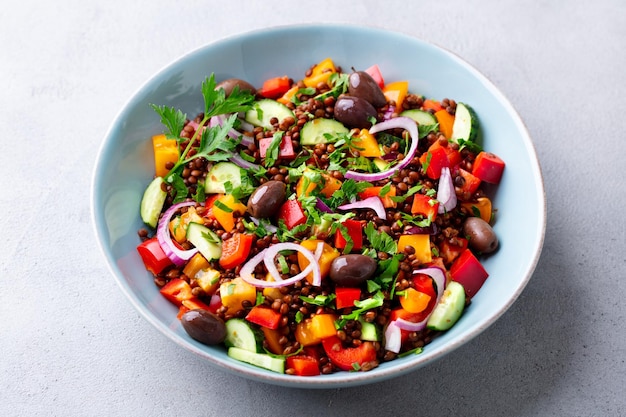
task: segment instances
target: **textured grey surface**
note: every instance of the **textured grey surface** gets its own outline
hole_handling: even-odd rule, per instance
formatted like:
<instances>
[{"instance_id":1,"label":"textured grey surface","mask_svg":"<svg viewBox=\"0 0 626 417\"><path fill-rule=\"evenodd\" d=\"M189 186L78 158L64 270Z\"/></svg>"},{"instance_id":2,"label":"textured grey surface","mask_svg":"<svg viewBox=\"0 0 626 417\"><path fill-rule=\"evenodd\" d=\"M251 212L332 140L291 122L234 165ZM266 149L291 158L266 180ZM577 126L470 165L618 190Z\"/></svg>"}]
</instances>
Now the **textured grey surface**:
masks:
<instances>
[{"instance_id":1,"label":"textured grey surface","mask_svg":"<svg viewBox=\"0 0 626 417\"><path fill-rule=\"evenodd\" d=\"M626 415L626 331L624 301L626 294L626 246L624 162L626 71L626 3L621 0L516 2L512 1L406 1L301 2L105 1L62 0L55 2L7 1L0 11L0 126L2 130L0 216L0 416L109 416L118 415L237 416L408 415L545 416L552 415L607 416ZM141 83L171 60L210 41L252 29L301 22L338 22L361 23L397 30L428 40L459 54L490 78L514 104L532 134L544 174L548 206L548 222L544 250L533 278L517 302L492 328L435 364L398 379L361 388L309 391L268 386L219 372L167 340L138 315L116 285L98 250L90 222L90 177L100 142L115 114Z\"/></svg>"}]
</instances>

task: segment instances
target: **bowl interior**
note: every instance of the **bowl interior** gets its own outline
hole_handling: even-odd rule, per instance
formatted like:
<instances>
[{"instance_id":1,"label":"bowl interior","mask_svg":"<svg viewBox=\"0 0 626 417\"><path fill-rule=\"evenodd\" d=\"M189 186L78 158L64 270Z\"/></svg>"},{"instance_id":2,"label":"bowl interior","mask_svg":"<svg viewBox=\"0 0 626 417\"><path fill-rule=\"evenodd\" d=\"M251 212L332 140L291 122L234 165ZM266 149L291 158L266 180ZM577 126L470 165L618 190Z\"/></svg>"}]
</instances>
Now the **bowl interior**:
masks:
<instances>
[{"instance_id":1,"label":"bowl interior","mask_svg":"<svg viewBox=\"0 0 626 417\"><path fill-rule=\"evenodd\" d=\"M92 203L95 231L111 271L130 300L144 317L172 340L224 370L267 382L282 385L323 388L355 385L382 380L405 373L441 357L474 337L495 321L520 294L533 272L541 250L545 228L545 197L539 164L530 138L518 115L507 100L487 79L457 56L433 45L405 35L366 27L322 25L266 29L222 40L187 54L160 71L136 92L116 117L104 139L93 175ZM138 243L137 230L143 226L138 213L140 199L154 172L150 137L163 131L158 117L148 104L175 106L192 117L202 110L201 82L213 71L217 80L233 77L244 79L258 86L269 77L287 75L295 79L301 78L309 66L329 56L346 71L353 67L361 70L378 63L386 81L408 80L411 92L438 99L448 97L472 105L480 119L483 148L499 155L507 165L501 184L492 190L494 207L498 210L494 228L501 242L500 250L483 263L491 275L461 319L452 329L435 340L420 354L385 363L373 371L362 373L346 373L306 378L276 374L228 359L224 349L202 345L189 338L176 319L177 309L160 295L135 249Z\"/></svg>"}]
</instances>

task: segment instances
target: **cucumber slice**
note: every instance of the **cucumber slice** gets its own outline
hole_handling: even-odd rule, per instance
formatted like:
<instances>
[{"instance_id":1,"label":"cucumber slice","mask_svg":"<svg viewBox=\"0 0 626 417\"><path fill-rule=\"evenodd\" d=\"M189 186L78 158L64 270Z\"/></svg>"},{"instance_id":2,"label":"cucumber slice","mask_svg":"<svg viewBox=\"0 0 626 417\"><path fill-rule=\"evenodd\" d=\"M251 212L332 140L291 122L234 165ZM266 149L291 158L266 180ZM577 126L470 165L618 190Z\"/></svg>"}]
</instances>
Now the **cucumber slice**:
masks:
<instances>
[{"instance_id":1,"label":"cucumber slice","mask_svg":"<svg viewBox=\"0 0 626 417\"><path fill-rule=\"evenodd\" d=\"M208 173L205 182L205 192L210 194L217 193L226 193L225 185L228 181L233 189L240 186L242 182L242 175L241 168L235 164L230 162L219 162L212 167Z\"/></svg>"},{"instance_id":2,"label":"cucumber slice","mask_svg":"<svg viewBox=\"0 0 626 417\"><path fill-rule=\"evenodd\" d=\"M206 259L210 261L215 259L219 259L222 251L220 237L211 230L203 225L192 222L188 224L186 235L187 240L193 244Z\"/></svg>"},{"instance_id":3,"label":"cucumber slice","mask_svg":"<svg viewBox=\"0 0 626 417\"><path fill-rule=\"evenodd\" d=\"M156 177L149 185L144 192L140 206L140 214L143 222L152 227L156 227L162 209L167 196L167 193L161 188L164 181L162 177Z\"/></svg>"},{"instance_id":4,"label":"cucumber slice","mask_svg":"<svg viewBox=\"0 0 626 417\"><path fill-rule=\"evenodd\" d=\"M226 337L224 342L227 347L235 347L250 352L256 353L258 350L260 338L257 337L257 333L245 319L239 319L235 318L226 321L225 325L226 327Z\"/></svg>"},{"instance_id":5,"label":"cucumber slice","mask_svg":"<svg viewBox=\"0 0 626 417\"><path fill-rule=\"evenodd\" d=\"M371 341L376 342L381 340L379 332L377 326L373 323L368 322L359 317L359 321L361 325L361 334L360 339L366 341Z\"/></svg>"},{"instance_id":6,"label":"cucumber slice","mask_svg":"<svg viewBox=\"0 0 626 417\"><path fill-rule=\"evenodd\" d=\"M478 132L478 120L476 115L472 108L466 104L462 103L457 103L455 114L455 119L453 124L452 135L451 139L457 143L459 140L475 142Z\"/></svg>"},{"instance_id":7,"label":"cucumber slice","mask_svg":"<svg viewBox=\"0 0 626 417\"><path fill-rule=\"evenodd\" d=\"M465 301L466 299L464 287L459 283L455 281L451 281L447 286L442 297L437 305L434 309L430 317L427 322L427 327L433 330L442 331L450 329L457 321L461 316L465 307Z\"/></svg>"},{"instance_id":8,"label":"cucumber slice","mask_svg":"<svg viewBox=\"0 0 626 417\"><path fill-rule=\"evenodd\" d=\"M339 134L348 134L350 130L340 122L333 119L318 118L309 121L303 126L300 132L300 140L302 145L312 145L324 143L328 143L330 138L326 135L329 135L331 139Z\"/></svg>"},{"instance_id":9,"label":"cucumber slice","mask_svg":"<svg viewBox=\"0 0 626 417\"><path fill-rule=\"evenodd\" d=\"M245 120L255 126L266 128L272 128L270 121L274 116L281 122L288 117L293 117L295 121L295 115L288 107L277 101L269 99L264 99L254 102L251 108L245 113Z\"/></svg>"},{"instance_id":10,"label":"cucumber slice","mask_svg":"<svg viewBox=\"0 0 626 417\"><path fill-rule=\"evenodd\" d=\"M279 373L284 373L285 365L285 359L271 356L267 354L258 353L247 351L247 350L235 347L230 347L227 352L228 356L236 360Z\"/></svg>"},{"instance_id":11,"label":"cucumber slice","mask_svg":"<svg viewBox=\"0 0 626 417\"><path fill-rule=\"evenodd\" d=\"M434 125L438 123L434 115L429 112L417 109L413 109L409 110L404 110L399 116L408 117L416 121L420 125L428 126L429 125Z\"/></svg>"}]
</instances>

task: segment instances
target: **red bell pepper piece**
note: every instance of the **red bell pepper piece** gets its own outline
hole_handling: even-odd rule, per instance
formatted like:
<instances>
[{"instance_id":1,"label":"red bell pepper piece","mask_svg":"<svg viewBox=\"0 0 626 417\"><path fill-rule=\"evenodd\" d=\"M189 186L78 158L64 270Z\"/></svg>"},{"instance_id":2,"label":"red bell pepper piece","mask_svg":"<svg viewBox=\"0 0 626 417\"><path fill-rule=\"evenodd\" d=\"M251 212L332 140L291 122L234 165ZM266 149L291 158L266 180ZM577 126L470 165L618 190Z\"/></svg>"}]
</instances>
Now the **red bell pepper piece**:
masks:
<instances>
[{"instance_id":1,"label":"red bell pepper piece","mask_svg":"<svg viewBox=\"0 0 626 417\"><path fill-rule=\"evenodd\" d=\"M420 214L434 222L438 212L439 203L437 200L430 197L426 195L417 193L413 197L413 202L411 208L411 215Z\"/></svg>"},{"instance_id":2,"label":"red bell pepper piece","mask_svg":"<svg viewBox=\"0 0 626 417\"><path fill-rule=\"evenodd\" d=\"M242 264L248 257L250 253L252 245L254 239L252 235L240 233L234 233L231 237L222 241L222 251L219 260L219 264L226 269L230 269Z\"/></svg>"},{"instance_id":3,"label":"red bell pepper piece","mask_svg":"<svg viewBox=\"0 0 626 417\"><path fill-rule=\"evenodd\" d=\"M343 347L341 340L336 336L332 336L322 340L322 344L327 356L334 365L343 370L350 371L356 370L365 363L376 361L376 350L372 342L364 342L357 347L351 347L349 348Z\"/></svg>"},{"instance_id":4,"label":"red bell pepper piece","mask_svg":"<svg viewBox=\"0 0 626 417\"><path fill-rule=\"evenodd\" d=\"M360 300L361 291L360 288L344 287L336 287L335 292L336 297L335 301L337 310L340 310L347 307L354 307L354 302Z\"/></svg>"},{"instance_id":5,"label":"red bell pepper piece","mask_svg":"<svg viewBox=\"0 0 626 417\"><path fill-rule=\"evenodd\" d=\"M421 164L426 167L426 174L429 178L434 179L440 178L442 168L450 166L447 154L443 147L436 147L422 154L419 159Z\"/></svg>"},{"instance_id":6,"label":"red bell pepper piece","mask_svg":"<svg viewBox=\"0 0 626 417\"><path fill-rule=\"evenodd\" d=\"M439 252L446 264L451 264L468 246L468 242L466 238L455 238L460 245L455 245L450 243L447 239L442 242L439 247Z\"/></svg>"},{"instance_id":7,"label":"red bell pepper piece","mask_svg":"<svg viewBox=\"0 0 626 417\"><path fill-rule=\"evenodd\" d=\"M196 297L189 298L191 299L182 300L182 304L179 308L179 312L177 318L180 320L183 314L191 310L201 309L209 311L216 313L216 309L214 309Z\"/></svg>"},{"instance_id":8,"label":"red bell pepper piece","mask_svg":"<svg viewBox=\"0 0 626 417\"><path fill-rule=\"evenodd\" d=\"M438 111L443 110L443 107L438 101L430 99L426 99L425 101L424 99L422 106L422 110L433 110L433 112L437 112Z\"/></svg>"},{"instance_id":9,"label":"red bell pepper piece","mask_svg":"<svg viewBox=\"0 0 626 417\"><path fill-rule=\"evenodd\" d=\"M477 177L482 181L493 184L497 184L500 182L505 166L504 161L494 154L489 152L482 151L477 156L473 165L472 174Z\"/></svg>"},{"instance_id":10,"label":"red bell pepper piece","mask_svg":"<svg viewBox=\"0 0 626 417\"><path fill-rule=\"evenodd\" d=\"M288 136L283 136L281 143L279 147L279 158L290 160L295 158L296 154L293 147L292 139ZM264 138L259 140L259 150L261 158L265 158L268 148L272 142L273 138Z\"/></svg>"},{"instance_id":11,"label":"red bell pepper piece","mask_svg":"<svg viewBox=\"0 0 626 417\"><path fill-rule=\"evenodd\" d=\"M286 93L291 87L291 82L288 76L284 76L277 77L271 78L265 81L259 93L262 96L266 98L275 99L280 97Z\"/></svg>"},{"instance_id":12,"label":"red bell pepper piece","mask_svg":"<svg viewBox=\"0 0 626 417\"><path fill-rule=\"evenodd\" d=\"M365 72L371 76L381 89L384 88L385 84L384 79L380 70L380 69L377 64L375 64L365 70Z\"/></svg>"},{"instance_id":13,"label":"red bell pepper piece","mask_svg":"<svg viewBox=\"0 0 626 417\"><path fill-rule=\"evenodd\" d=\"M352 249L357 250L361 249L363 244L362 229L361 223L356 220L348 219L341 224L346 227L348 234L351 239L353 243ZM344 249L348 243L338 228L335 235L335 248L340 249Z\"/></svg>"},{"instance_id":14,"label":"red bell pepper piece","mask_svg":"<svg viewBox=\"0 0 626 417\"><path fill-rule=\"evenodd\" d=\"M471 195L477 190L481 183L480 179L471 173L460 168L459 167L458 173L462 178L464 184L460 187L461 193L467 193Z\"/></svg>"},{"instance_id":15,"label":"red bell pepper piece","mask_svg":"<svg viewBox=\"0 0 626 417\"><path fill-rule=\"evenodd\" d=\"M451 266L450 271L451 279L462 284L465 289L467 296L471 298L477 293L482 286L489 275L482 265L474 255L470 249L465 249Z\"/></svg>"},{"instance_id":16,"label":"red bell pepper piece","mask_svg":"<svg viewBox=\"0 0 626 417\"><path fill-rule=\"evenodd\" d=\"M300 376L313 376L320 375L319 362L316 358L310 356L304 355L295 355L293 356L288 356L286 360L286 364L288 369L290 368L294 370L295 375Z\"/></svg>"},{"instance_id":17,"label":"red bell pepper piece","mask_svg":"<svg viewBox=\"0 0 626 417\"><path fill-rule=\"evenodd\" d=\"M157 236L142 242L137 248L138 253L142 259L147 270L156 275L162 271L167 267L173 264L171 260L167 256L162 249L158 241Z\"/></svg>"},{"instance_id":18,"label":"red bell pepper piece","mask_svg":"<svg viewBox=\"0 0 626 417\"><path fill-rule=\"evenodd\" d=\"M213 213L213 207L216 200L222 196L224 195L222 194L211 194L206 197L205 203L205 207L206 211L205 212L204 217L211 219L215 219L215 217Z\"/></svg>"},{"instance_id":19,"label":"red bell pepper piece","mask_svg":"<svg viewBox=\"0 0 626 417\"><path fill-rule=\"evenodd\" d=\"M255 306L250 310L246 316L246 320L259 326L266 327L270 329L275 330L279 327L282 317L280 313L268 307L259 306Z\"/></svg>"},{"instance_id":20,"label":"red bell pepper piece","mask_svg":"<svg viewBox=\"0 0 626 417\"><path fill-rule=\"evenodd\" d=\"M307 219L305 214L299 202L294 199L290 199L285 202L281 207L278 214L278 219L284 221L285 225L288 229L292 229L297 226L305 223Z\"/></svg>"},{"instance_id":21,"label":"red bell pepper piece","mask_svg":"<svg viewBox=\"0 0 626 417\"><path fill-rule=\"evenodd\" d=\"M185 280L178 278L172 279L160 289L160 293L167 299L174 304L180 307L184 300L189 300L194 298L191 287Z\"/></svg>"},{"instance_id":22,"label":"red bell pepper piece","mask_svg":"<svg viewBox=\"0 0 626 417\"><path fill-rule=\"evenodd\" d=\"M462 162L463 158L459 150L454 148L451 146L443 146L438 139L429 147L429 151L433 152L432 151L437 148L441 148L445 151L448 158L448 167L452 168L458 165Z\"/></svg>"}]
</instances>

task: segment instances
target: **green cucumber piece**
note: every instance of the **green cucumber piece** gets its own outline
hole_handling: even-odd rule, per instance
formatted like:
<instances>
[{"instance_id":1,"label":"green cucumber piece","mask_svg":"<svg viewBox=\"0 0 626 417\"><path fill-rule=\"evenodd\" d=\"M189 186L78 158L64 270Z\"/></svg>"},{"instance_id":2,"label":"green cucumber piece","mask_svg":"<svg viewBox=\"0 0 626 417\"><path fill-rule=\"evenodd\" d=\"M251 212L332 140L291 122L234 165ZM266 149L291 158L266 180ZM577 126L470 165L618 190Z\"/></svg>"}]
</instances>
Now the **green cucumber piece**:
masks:
<instances>
[{"instance_id":1,"label":"green cucumber piece","mask_svg":"<svg viewBox=\"0 0 626 417\"><path fill-rule=\"evenodd\" d=\"M219 259L222 251L221 246L221 240L217 234L205 226L198 223L192 222L188 224L186 235L187 240L193 244L206 259L210 261L215 259Z\"/></svg>"},{"instance_id":2,"label":"green cucumber piece","mask_svg":"<svg viewBox=\"0 0 626 417\"><path fill-rule=\"evenodd\" d=\"M227 352L228 356L236 360L243 362L278 373L284 373L285 365L285 358L274 357L267 354L251 352L247 350L235 347L230 347Z\"/></svg>"},{"instance_id":3,"label":"green cucumber piece","mask_svg":"<svg viewBox=\"0 0 626 417\"><path fill-rule=\"evenodd\" d=\"M455 281L451 281L447 286L439 302L435 307L430 317L427 322L427 327L432 330L443 331L450 329L458 320L461 316L464 310L466 297L464 287L459 283Z\"/></svg>"},{"instance_id":4,"label":"green cucumber piece","mask_svg":"<svg viewBox=\"0 0 626 417\"><path fill-rule=\"evenodd\" d=\"M350 130L340 122L333 119L317 118L307 122L302 128L300 132L300 143L303 145L313 145L327 143L333 138L340 134L348 134Z\"/></svg>"},{"instance_id":5,"label":"green cucumber piece","mask_svg":"<svg viewBox=\"0 0 626 417\"><path fill-rule=\"evenodd\" d=\"M273 128L270 122L273 117L275 117L281 122L288 117L293 117L295 121L295 115L288 107L277 101L270 99L262 99L253 103L251 108L245 113L245 120L255 126L262 127L268 129Z\"/></svg>"},{"instance_id":6,"label":"green cucumber piece","mask_svg":"<svg viewBox=\"0 0 626 417\"><path fill-rule=\"evenodd\" d=\"M258 352L261 339L258 334L245 319L234 318L228 320L225 322L226 330L226 336L224 342L227 347L235 347L246 351L255 353Z\"/></svg>"},{"instance_id":7,"label":"green cucumber piece","mask_svg":"<svg viewBox=\"0 0 626 417\"><path fill-rule=\"evenodd\" d=\"M453 124L452 135L451 139L456 142L460 140L473 142L476 140L479 126L477 117L473 109L465 103L457 103L455 114L455 119Z\"/></svg>"},{"instance_id":8,"label":"green cucumber piece","mask_svg":"<svg viewBox=\"0 0 626 417\"><path fill-rule=\"evenodd\" d=\"M438 122L434 115L429 112L417 109L409 109L411 110L406 110L401 113L400 116L412 118L415 121L420 125L428 126L429 125L434 125L438 123Z\"/></svg>"},{"instance_id":9,"label":"green cucumber piece","mask_svg":"<svg viewBox=\"0 0 626 417\"><path fill-rule=\"evenodd\" d=\"M161 212L167 196L167 193L161 188L164 181L162 177L155 177L144 192L140 206L140 214L143 222L152 227L156 227Z\"/></svg>"},{"instance_id":10,"label":"green cucumber piece","mask_svg":"<svg viewBox=\"0 0 626 417\"><path fill-rule=\"evenodd\" d=\"M372 323L366 321L359 317L359 321L361 325L361 334L360 339L366 341L371 341L375 342L380 341L380 333L376 325Z\"/></svg>"},{"instance_id":11,"label":"green cucumber piece","mask_svg":"<svg viewBox=\"0 0 626 417\"><path fill-rule=\"evenodd\" d=\"M218 193L226 193L225 183L229 182L233 189L240 186L242 182L242 175L241 168L236 164L229 162L219 162L210 169L205 180L205 192L209 194Z\"/></svg>"}]
</instances>

